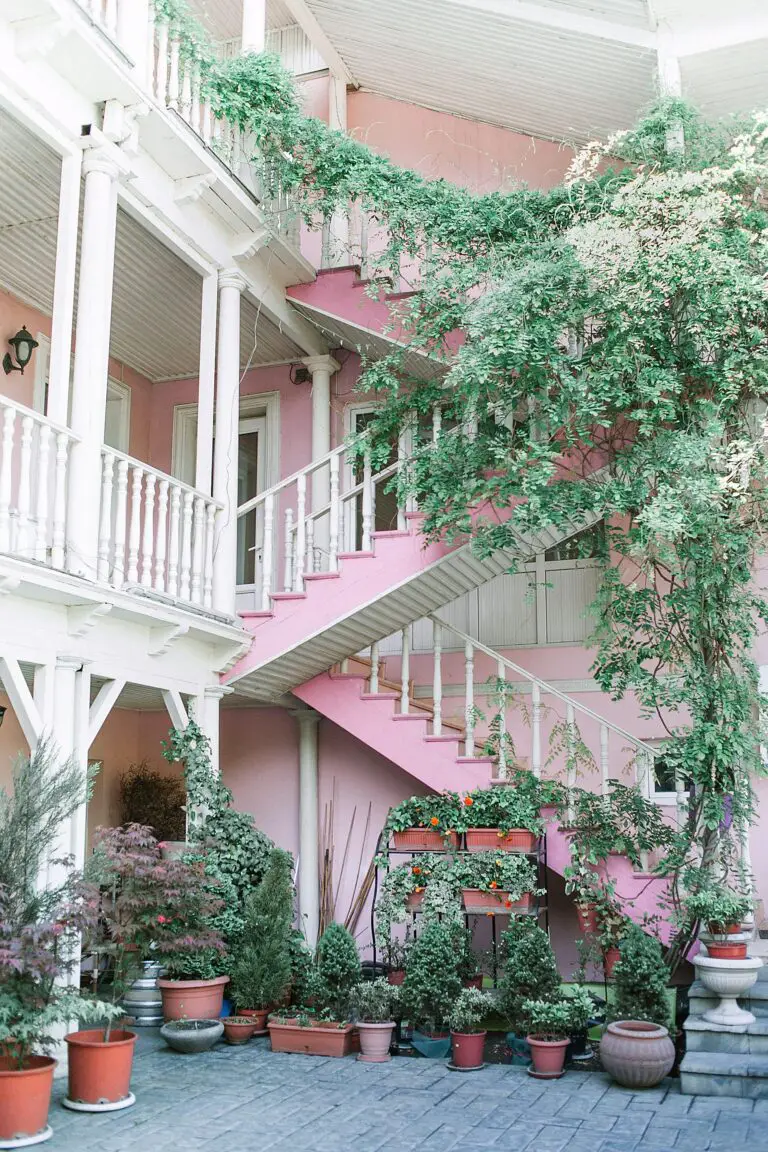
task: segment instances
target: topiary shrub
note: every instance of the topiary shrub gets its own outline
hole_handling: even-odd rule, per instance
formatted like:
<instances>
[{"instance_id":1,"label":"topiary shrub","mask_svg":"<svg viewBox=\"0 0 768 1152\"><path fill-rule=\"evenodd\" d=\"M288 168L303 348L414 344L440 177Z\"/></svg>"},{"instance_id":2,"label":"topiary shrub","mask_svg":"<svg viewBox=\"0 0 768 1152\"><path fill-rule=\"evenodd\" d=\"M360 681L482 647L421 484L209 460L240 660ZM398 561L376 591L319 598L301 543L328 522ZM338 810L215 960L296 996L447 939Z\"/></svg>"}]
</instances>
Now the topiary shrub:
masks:
<instances>
[{"instance_id":1,"label":"topiary shrub","mask_svg":"<svg viewBox=\"0 0 768 1152\"><path fill-rule=\"evenodd\" d=\"M350 1012L350 999L352 990L361 980L362 974L359 955L354 939L348 930L334 921L327 927L317 944L315 959L316 983L312 993L326 1017L339 1021L348 1019Z\"/></svg>"},{"instance_id":2,"label":"topiary shrub","mask_svg":"<svg viewBox=\"0 0 768 1152\"><path fill-rule=\"evenodd\" d=\"M280 1003L289 987L293 972L291 948L292 942L293 902L292 863L290 854L276 847L271 853L264 877L252 893L246 904L245 926L243 936L233 960L231 974L233 999L238 1009L266 1009Z\"/></svg>"},{"instance_id":3,"label":"topiary shrub","mask_svg":"<svg viewBox=\"0 0 768 1152\"><path fill-rule=\"evenodd\" d=\"M120 821L121 825L136 824L149 827L158 841L184 841L186 836L186 791L181 777L167 776L151 768L147 759L137 764L131 764L120 780Z\"/></svg>"},{"instance_id":4,"label":"topiary shrub","mask_svg":"<svg viewBox=\"0 0 768 1152\"><path fill-rule=\"evenodd\" d=\"M462 989L462 982L459 973L459 964L462 958L456 947L455 926L445 923L433 922L426 925L410 949L402 992L404 1008L411 1022L422 1031L431 1033L445 1030L446 1021L456 999Z\"/></svg>"},{"instance_id":5,"label":"topiary shrub","mask_svg":"<svg viewBox=\"0 0 768 1152\"><path fill-rule=\"evenodd\" d=\"M554 955L548 935L534 923L531 918L519 917L514 919L502 937L504 968L499 984L499 1007L508 1020L512 1031L523 1036L529 1025L528 1014L524 1006L526 1001L533 1000L549 1002L557 997L561 984Z\"/></svg>"},{"instance_id":6,"label":"topiary shrub","mask_svg":"<svg viewBox=\"0 0 768 1152\"><path fill-rule=\"evenodd\" d=\"M616 989L615 1002L611 1010L612 1019L644 1021L667 1027L670 1020L670 1009L667 994L668 970L664 962L660 943L632 923L620 943L620 959L612 970Z\"/></svg>"}]
</instances>

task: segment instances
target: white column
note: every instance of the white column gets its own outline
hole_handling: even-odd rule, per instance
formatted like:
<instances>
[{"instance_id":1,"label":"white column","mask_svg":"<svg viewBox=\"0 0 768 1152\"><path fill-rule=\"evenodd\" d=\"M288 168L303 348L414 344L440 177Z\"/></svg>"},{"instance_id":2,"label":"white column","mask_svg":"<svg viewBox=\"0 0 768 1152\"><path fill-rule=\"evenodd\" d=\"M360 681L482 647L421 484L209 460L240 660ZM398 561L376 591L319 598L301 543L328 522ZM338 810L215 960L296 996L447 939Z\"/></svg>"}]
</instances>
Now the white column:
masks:
<instances>
[{"instance_id":1,"label":"white column","mask_svg":"<svg viewBox=\"0 0 768 1152\"><path fill-rule=\"evenodd\" d=\"M216 361L216 330L218 307L218 275L214 273L204 278L202 284L201 326L200 347L195 487L209 496L212 491L212 463Z\"/></svg>"},{"instance_id":2,"label":"white column","mask_svg":"<svg viewBox=\"0 0 768 1152\"><path fill-rule=\"evenodd\" d=\"M350 263L349 244L349 209L345 206L333 213L330 223L329 264L332 268ZM341 74L331 71L329 75L329 127L346 134L348 129L347 114L347 88L346 77Z\"/></svg>"},{"instance_id":3,"label":"white column","mask_svg":"<svg viewBox=\"0 0 768 1152\"><path fill-rule=\"evenodd\" d=\"M53 670L51 720L53 737L61 759L74 758L82 770L84 795L88 753L88 720L90 673L84 668L82 659L67 654L57 655ZM85 858L86 814L85 795L83 802L62 828L56 848L52 853L48 865L48 883L54 885L62 882L66 875L66 870L60 862L64 857L72 856L75 869L81 869Z\"/></svg>"},{"instance_id":4,"label":"white column","mask_svg":"<svg viewBox=\"0 0 768 1152\"><path fill-rule=\"evenodd\" d=\"M133 63L138 82L143 87L148 87L151 81L148 72L148 47L150 31L150 0L123 0L118 9L117 38L120 46Z\"/></svg>"},{"instance_id":5,"label":"white column","mask_svg":"<svg viewBox=\"0 0 768 1152\"><path fill-rule=\"evenodd\" d=\"M266 44L266 0L243 0L242 42L241 47L242 53L259 53L264 52Z\"/></svg>"},{"instance_id":6,"label":"white column","mask_svg":"<svg viewBox=\"0 0 768 1152\"><path fill-rule=\"evenodd\" d=\"M310 947L316 945L319 926L319 881L318 858L319 847L318 750L318 728L320 715L311 710L295 712L299 728L299 859L298 866L300 922Z\"/></svg>"},{"instance_id":7,"label":"white column","mask_svg":"<svg viewBox=\"0 0 768 1152\"><path fill-rule=\"evenodd\" d=\"M303 362L312 374L312 460L316 461L328 454L331 449L331 376L342 367L331 355L307 357ZM312 473L311 508L316 511L330 503L330 466L326 465ZM315 526L315 543L321 552L327 551L330 538L330 517L323 517Z\"/></svg>"},{"instance_id":8,"label":"white column","mask_svg":"<svg viewBox=\"0 0 768 1152\"><path fill-rule=\"evenodd\" d=\"M59 200L57 240L47 406L46 413L50 419L67 426L69 417L69 396L79 215L83 154L79 151L62 159Z\"/></svg>"},{"instance_id":9,"label":"white column","mask_svg":"<svg viewBox=\"0 0 768 1152\"><path fill-rule=\"evenodd\" d=\"M240 366L239 362L241 294L245 287L245 280L237 270L228 270L219 274L219 317L216 404L216 435L214 453L213 496L225 506L218 519L214 545L213 576L213 607L219 611L231 615L235 613L238 482L239 392Z\"/></svg>"},{"instance_id":10,"label":"white column","mask_svg":"<svg viewBox=\"0 0 768 1152\"><path fill-rule=\"evenodd\" d=\"M211 749L211 763L214 774L218 776L221 772L220 757L220 702L223 697L232 693L235 689L222 685L209 685L204 688L203 693L196 698L195 705L195 714L197 722L210 743Z\"/></svg>"},{"instance_id":11,"label":"white column","mask_svg":"<svg viewBox=\"0 0 768 1152\"><path fill-rule=\"evenodd\" d=\"M95 579L97 571L97 549L100 495L100 458L105 422L115 245L118 164L101 149L85 152L83 164L85 179L71 425L80 440L72 446L68 490L68 567L73 573Z\"/></svg>"}]
</instances>

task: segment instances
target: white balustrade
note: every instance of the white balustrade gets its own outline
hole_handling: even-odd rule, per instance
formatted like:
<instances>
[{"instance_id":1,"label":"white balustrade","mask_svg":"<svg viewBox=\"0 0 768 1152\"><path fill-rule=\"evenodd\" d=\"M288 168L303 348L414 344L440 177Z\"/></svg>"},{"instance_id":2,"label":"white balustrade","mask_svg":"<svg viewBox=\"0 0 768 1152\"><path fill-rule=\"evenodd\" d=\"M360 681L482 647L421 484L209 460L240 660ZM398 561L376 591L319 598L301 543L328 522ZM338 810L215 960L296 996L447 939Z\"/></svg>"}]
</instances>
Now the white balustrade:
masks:
<instances>
[{"instance_id":1,"label":"white balustrade","mask_svg":"<svg viewBox=\"0 0 768 1152\"><path fill-rule=\"evenodd\" d=\"M464 711L465 727L465 755L472 758L475 753L475 717L474 694L474 646L472 640L468 638L465 642L465 707Z\"/></svg>"},{"instance_id":2,"label":"white balustrade","mask_svg":"<svg viewBox=\"0 0 768 1152\"><path fill-rule=\"evenodd\" d=\"M79 0L80 5L91 19L97 25L111 37L115 38L118 27L119 5L130 4L133 0Z\"/></svg>"},{"instance_id":3,"label":"white balustrade","mask_svg":"<svg viewBox=\"0 0 768 1152\"><path fill-rule=\"evenodd\" d=\"M53 423L40 414L5 397L0 398L0 551L54 567L63 567L65 558L67 477L70 445L77 439L70 431Z\"/></svg>"},{"instance_id":4,"label":"white balustrade","mask_svg":"<svg viewBox=\"0 0 768 1152\"><path fill-rule=\"evenodd\" d=\"M399 709L401 715L409 715L410 689L410 630L406 626L402 631L401 666L401 685Z\"/></svg>"},{"instance_id":5,"label":"white balustrade","mask_svg":"<svg viewBox=\"0 0 768 1152\"><path fill-rule=\"evenodd\" d=\"M102 487L98 553L98 577L116 588L138 586L204 608L211 608L212 598L213 538L216 514L220 506L208 496L155 469L120 452L105 447L102 452Z\"/></svg>"},{"instance_id":6,"label":"white balustrade","mask_svg":"<svg viewBox=\"0 0 768 1152\"><path fill-rule=\"evenodd\" d=\"M379 642L375 640L371 646L371 671L369 679L369 692L376 695L379 691L380 665Z\"/></svg>"}]
</instances>

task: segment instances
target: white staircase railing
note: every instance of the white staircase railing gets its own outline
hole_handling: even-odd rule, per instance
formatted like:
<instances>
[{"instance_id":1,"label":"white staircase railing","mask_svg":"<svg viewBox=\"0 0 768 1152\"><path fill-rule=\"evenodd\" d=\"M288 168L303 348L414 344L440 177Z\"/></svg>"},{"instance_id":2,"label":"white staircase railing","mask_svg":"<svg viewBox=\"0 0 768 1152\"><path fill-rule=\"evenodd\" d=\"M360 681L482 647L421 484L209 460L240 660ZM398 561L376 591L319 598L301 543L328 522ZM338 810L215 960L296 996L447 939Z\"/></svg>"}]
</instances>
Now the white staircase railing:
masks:
<instances>
[{"instance_id":1,"label":"white staircase railing","mask_svg":"<svg viewBox=\"0 0 768 1152\"><path fill-rule=\"evenodd\" d=\"M78 0L81 6L92 20L104 30L110 37L116 38L118 30L118 22L119 4L129 4L132 0Z\"/></svg>"},{"instance_id":2,"label":"white staircase railing","mask_svg":"<svg viewBox=\"0 0 768 1152\"><path fill-rule=\"evenodd\" d=\"M67 481L70 447L78 439L71 431L52 422L40 414L5 397L0 398L0 551L60 568L64 568L66 531Z\"/></svg>"},{"instance_id":3,"label":"white staircase railing","mask_svg":"<svg viewBox=\"0 0 768 1152\"><path fill-rule=\"evenodd\" d=\"M161 593L181 602L209 608L212 604L213 552L216 517L222 506L207 495L150 466L105 446L102 451L101 506L98 549L98 578L116 588L138 586Z\"/></svg>"}]
</instances>

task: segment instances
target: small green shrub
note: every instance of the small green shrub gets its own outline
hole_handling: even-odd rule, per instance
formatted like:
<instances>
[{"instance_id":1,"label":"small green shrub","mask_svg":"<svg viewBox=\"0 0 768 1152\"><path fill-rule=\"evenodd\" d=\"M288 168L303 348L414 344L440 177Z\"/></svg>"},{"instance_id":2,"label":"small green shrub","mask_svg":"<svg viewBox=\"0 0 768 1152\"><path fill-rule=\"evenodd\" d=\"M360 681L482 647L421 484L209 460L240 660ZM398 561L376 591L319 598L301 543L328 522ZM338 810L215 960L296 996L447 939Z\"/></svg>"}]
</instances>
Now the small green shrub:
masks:
<instances>
[{"instance_id":1,"label":"small green shrub","mask_svg":"<svg viewBox=\"0 0 768 1152\"><path fill-rule=\"evenodd\" d=\"M264 1009L278 1004L284 996L292 978L291 946L293 910L292 860L288 853L275 847L271 853L264 877L254 890L246 903L245 925L243 935L232 964L232 994L236 1008Z\"/></svg>"},{"instance_id":2,"label":"small green shrub","mask_svg":"<svg viewBox=\"0 0 768 1152\"><path fill-rule=\"evenodd\" d=\"M475 988L465 988L459 994L452 1007L448 1016L448 1024L451 1031L457 1033L466 1035L484 1031L483 1023L493 1008L493 1002L488 994Z\"/></svg>"},{"instance_id":3,"label":"small green shrub","mask_svg":"<svg viewBox=\"0 0 768 1152\"><path fill-rule=\"evenodd\" d=\"M461 990L461 980L458 970L458 964L461 958L457 952L454 931L451 925L435 922L426 925L410 950L402 992L404 1008L412 1023L424 1031L442 1031L452 1007Z\"/></svg>"},{"instance_id":4,"label":"small green shrub","mask_svg":"<svg viewBox=\"0 0 768 1152\"><path fill-rule=\"evenodd\" d=\"M615 966L613 973L616 987L616 996L611 1015L614 1020L635 1020L648 1022L667 1027L669 1023L670 1009L666 992L668 975L659 943L640 929L637 925L631 924L620 943L620 959Z\"/></svg>"},{"instance_id":5,"label":"small green shrub","mask_svg":"<svg viewBox=\"0 0 768 1152\"><path fill-rule=\"evenodd\" d=\"M367 1023L387 1023L392 1021L397 1011L399 1000L399 989L388 983L386 979L380 978L373 981L364 981L354 986L351 992L350 1000L353 1013L360 1022Z\"/></svg>"},{"instance_id":6,"label":"small green shrub","mask_svg":"<svg viewBox=\"0 0 768 1152\"><path fill-rule=\"evenodd\" d=\"M504 970L499 984L501 1012L508 1018L512 1031L522 1035L528 1025L528 1017L524 1004L529 1000L552 1002L558 994L560 983L555 957L547 934L535 924L531 918L519 917L512 921L508 930L502 935L502 946L504 958Z\"/></svg>"},{"instance_id":7,"label":"small green shrub","mask_svg":"<svg viewBox=\"0 0 768 1152\"><path fill-rule=\"evenodd\" d=\"M313 988L313 996L318 1002L318 1007L329 1017L339 1021L348 1019L350 1012L350 998L352 990L361 980L361 967L357 947L351 933L341 925L334 922L328 926L318 942L315 959L316 981Z\"/></svg>"}]
</instances>

